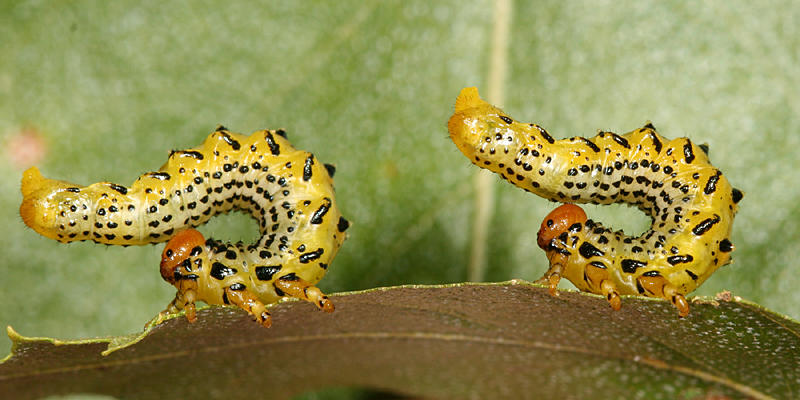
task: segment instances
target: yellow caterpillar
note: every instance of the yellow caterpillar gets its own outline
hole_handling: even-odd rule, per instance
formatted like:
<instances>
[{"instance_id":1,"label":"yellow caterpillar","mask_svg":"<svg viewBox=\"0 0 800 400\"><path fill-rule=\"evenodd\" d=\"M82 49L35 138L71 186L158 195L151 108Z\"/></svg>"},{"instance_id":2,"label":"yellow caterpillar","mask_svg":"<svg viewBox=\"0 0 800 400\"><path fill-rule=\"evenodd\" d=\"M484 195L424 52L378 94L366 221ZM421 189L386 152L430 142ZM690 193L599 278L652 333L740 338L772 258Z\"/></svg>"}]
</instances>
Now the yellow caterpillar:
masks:
<instances>
[{"instance_id":1,"label":"yellow caterpillar","mask_svg":"<svg viewBox=\"0 0 800 400\"><path fill-rule=\"evenodd\" d=\"M175 299L161 315L184 309L190 322L196 321L194 301L200 300L210 304L233 304L247 311L263 326L270 327L271 319L265 307L285 296L300 298L311 302L324 311L333 312L334 306L315 285L323 276L344 240L349 223L341 215L335 201L332 166L321 163L310 153L294 149L281 130L259 131L248 136L232 133L220 125L198 148L171 152L168 161L157 171L143 174L129 188L105 181L83 187L62 181L44 178L35 166L24 172L21 188L23 196L20 213L24 223L43 236L63 242L90 240L99 243L118 245L138 245L169 241L162 254L161 273L163 278L178 289ZM206 222L213 216L232 210L245 211L258 221L261 236L255 244L225 243L212 239L207 240L193 228Z\"/></svg>"},{"instance_id":2,"label":"yellow caterpillar","mask_svg":"<svg viewBox=\"0 0 800 400\"><path fill-rule=\"evenodd\" d=\"M719 267L728 263L734 247L730 240L732 223L743 193L732 187L722 173L709 163L706 146L694 144L687 138L668 140L659 135L651 124L623 135L603 131L593 138L575 137L556 141L541 126L515 121L501 110L482 100L475 87L462 89L456 101L454 114L448 121L450 137L461 151L474 164L500 174L502 178L527 191L556 202L605 204L624 203L637 207L653 218L651 228L639 237L631 237L611 230L589 219L580 207L570 204L559 207L546 217L539 232L538 243L546 252L551 266L539 281L549 283L552 295L559 280L564 277L581 290L604 295L615 310L621 307L620 294L635 294L669 299L683 317L688 315L689 307L684 295L696 289Z\"/></svg>"}]
</instances>

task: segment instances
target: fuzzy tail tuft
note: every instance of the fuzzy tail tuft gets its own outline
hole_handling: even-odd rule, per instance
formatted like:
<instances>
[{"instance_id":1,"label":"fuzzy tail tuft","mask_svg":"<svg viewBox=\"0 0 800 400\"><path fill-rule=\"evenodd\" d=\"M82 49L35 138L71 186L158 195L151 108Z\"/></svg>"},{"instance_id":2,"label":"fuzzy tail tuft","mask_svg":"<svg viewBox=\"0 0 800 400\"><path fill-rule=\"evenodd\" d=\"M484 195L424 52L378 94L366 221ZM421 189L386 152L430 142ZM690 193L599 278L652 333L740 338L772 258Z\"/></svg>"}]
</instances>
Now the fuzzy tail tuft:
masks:
<instances>
[{"instance_id":1,"label":"fuzzy tail tuft","mask_svg":"<svg viewBox=\"0 0 800 400\"><path fill-rule=\"evenodd\" d=\"M23 195L23 200L19 211L23 221L28 226L35 229L34 223L36 212L34 193L41 188L46 179L41 174L37 167L33 166L26 170L23 174L21 185L21 191Z\"/></svg>"},{"instance_id":2,"label":"fuzzy tail tuft","mask_svg":"<svg viewBox=\"0 0 800 400\"><path fill-rule=\"evenodd\" d=\"M456 101L455 106L455 112L457 113L461 111L481 105L484 101L480 97L477 87L467 87L462 89Z\"/></svg>"}]
</instances>

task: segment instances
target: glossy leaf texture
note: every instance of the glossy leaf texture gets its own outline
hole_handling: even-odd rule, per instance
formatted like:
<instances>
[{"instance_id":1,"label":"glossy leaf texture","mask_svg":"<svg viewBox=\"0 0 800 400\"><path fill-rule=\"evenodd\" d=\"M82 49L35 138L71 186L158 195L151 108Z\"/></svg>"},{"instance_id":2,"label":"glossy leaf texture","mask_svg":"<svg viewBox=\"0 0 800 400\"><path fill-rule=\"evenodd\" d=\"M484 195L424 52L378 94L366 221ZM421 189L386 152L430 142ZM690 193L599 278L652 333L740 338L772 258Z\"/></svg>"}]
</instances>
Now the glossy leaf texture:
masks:
<instances>
[{"instance_id":1,"label":"glossy leaf texture","mask_svg":"<svg viewBox=\"0 0 800 400\"><path fill-rule=\"evenodd\" d=\"M800 391L800 324L738 299L694 301L689 318L679 319L668 302L626 297L622 311L614 312L601 297L567 291L554 298L543 288L519 281L501 283L392 287L332 296L338 310L329 316L302 302L286 302L273 307L274 327L262 329L238 309L217 307L201 310L197 324L188 324L181 315L140 336L70 342L17 337L13 356L0 365L0 391L20 399L73 392L95 393L133 399L178 398L287 398L324 387L361 387L404 395L437 398L631 398L663 399L686 398L794 398ZM109 342L118 348L102 356Z\"/></svg>"}]
</instances>

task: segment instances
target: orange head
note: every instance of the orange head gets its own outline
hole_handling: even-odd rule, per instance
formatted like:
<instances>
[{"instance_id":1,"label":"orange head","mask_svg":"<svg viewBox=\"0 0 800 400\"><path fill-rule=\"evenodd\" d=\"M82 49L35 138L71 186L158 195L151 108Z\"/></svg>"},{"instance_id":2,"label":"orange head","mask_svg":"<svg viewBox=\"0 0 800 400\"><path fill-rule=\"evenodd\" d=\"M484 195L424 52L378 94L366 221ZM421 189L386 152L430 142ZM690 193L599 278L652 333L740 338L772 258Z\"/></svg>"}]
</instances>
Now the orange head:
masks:
<instances>
[{"instance_id":1,"label":"orange head","mask_svg":"<svg viewBox=\"0 0 800 400\"><path fill-rule=\"evenodd\" d=\"M192 256L197 256L202 252L205 244L205 240L202 234L194 229L188 229L180 232L170 239L163 250L160 265L160 271L163 279L171 284L175 284L181 274L176 269Z\"/></svg>"},{"instance_id":2,"label":"orange head","mask_svg":"<svg viewBox=\"0 0 800 400\"><path fill-rule=\"evenodd\" d=\"M552 240L568 230L570 226L576 223L580 223L584 224L587 220L587 215L579 206L572 204L563 204L552 211L545 217L539 230L537 236L537 244L543 249L547 251Z\"/></svg>"}]
</instances>

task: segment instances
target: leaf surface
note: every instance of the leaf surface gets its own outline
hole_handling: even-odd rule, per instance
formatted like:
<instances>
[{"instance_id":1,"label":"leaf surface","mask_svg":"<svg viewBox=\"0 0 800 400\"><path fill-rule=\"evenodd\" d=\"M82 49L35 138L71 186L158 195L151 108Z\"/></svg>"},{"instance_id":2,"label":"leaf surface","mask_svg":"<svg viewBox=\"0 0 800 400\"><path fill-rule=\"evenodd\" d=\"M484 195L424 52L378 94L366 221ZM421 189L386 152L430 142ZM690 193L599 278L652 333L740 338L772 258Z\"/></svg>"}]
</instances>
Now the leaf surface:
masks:
<instances>
[{"instance_id":1,"label":"leaf surface","mask_svg":"<svg viewBox=\"0 0 800 400\"><path fill-rule=\"evenodd\" d=\"M0 393L12 393L18 398L75 392L99 393L125 398L233 398L259 396L285 398L325 387L362 387L417 396L444 398L689 398L723 394L732 398L794 398L800 391L800 325L743 301L694 301L689 318L679 319L669 302L625 297L622 311L613 312L599 296L564 291L552 298L544 288L515 280L499 284L463 284L444 286L402 286L332 296L338 310L333 314L320 313L304 302L284 302L272 308L275 324L269 330L260 327L241 311L221 306L200 310L196 324L190 324L182 317L170 319L138 338L119 338L64 342L48 339L23 338L11 332L15 344L13 356L0 365ZM114 351L101 355L110 342L132 340Z\"/></svg>"}]
</instances>

